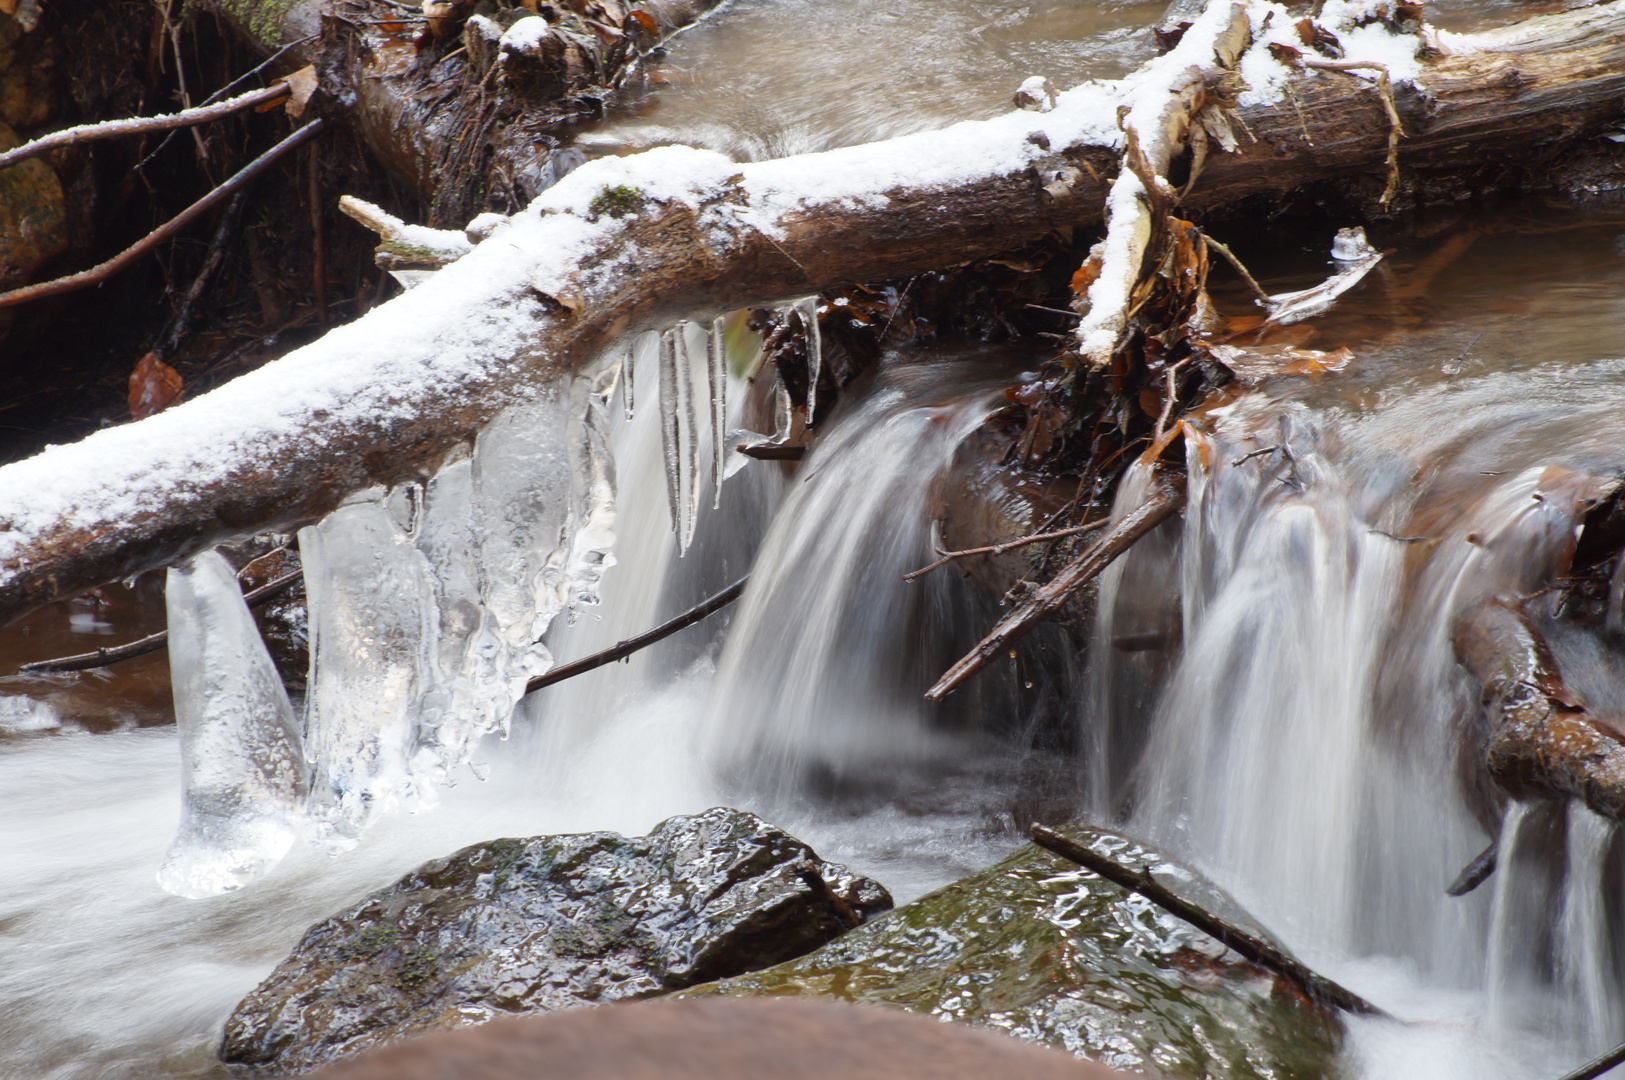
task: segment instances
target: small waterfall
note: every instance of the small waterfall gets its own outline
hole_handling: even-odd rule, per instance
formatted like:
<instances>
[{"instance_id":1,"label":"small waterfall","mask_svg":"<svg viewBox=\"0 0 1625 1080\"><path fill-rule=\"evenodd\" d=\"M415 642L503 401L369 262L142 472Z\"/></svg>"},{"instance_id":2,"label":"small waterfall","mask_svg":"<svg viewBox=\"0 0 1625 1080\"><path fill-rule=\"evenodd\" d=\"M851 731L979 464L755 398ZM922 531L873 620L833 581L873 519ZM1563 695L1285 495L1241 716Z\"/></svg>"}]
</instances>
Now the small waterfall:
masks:
<instances>
[{"instance_id":1,"label":"small waterfall","mask_svg":"<svg viewBox=\"0 0 1625 1080\"><path fill-rule=\"evenodd\" d=\"M1556 596L1537 592L1571 551L1587 493L1625 459L1617 416L1621 387L1612 365L1496 374L1453 385L1409 387L1361 410L1250 395L1213 414L1207 435L1189 441L1189 502L1181 541L1134 551L1102 586L1089 744L1106 752L1095 772L1113 794L1094 805L1205 869L1309 958L1358 966L1359 958L1405 958L1412 975L1435 988L1489 993L1488 1026L1505 1047L1560 1032L1564 1059L1601 1049L1625 1030L1618 993L1619 876L1611 826L1580 806L1513 804L1502 814L1483 774L1478 689L1455 662L1451 638L1455 617L1486 598L1521 598L1544 626L1556 617ZM1105 647L1166 619L1171 599L1183 613L1183 644L1156 657L1172 671L1152 706ZM1502 857L1494 886L1454 899L1443 888L1498 831ZM1622 666L1618 652L1585 665L1554 628L1553 643L1565 673L1613 685L1586 693L1618 697ZM1122 507L1136 498L1132 474L1118 497Z\"/></svg>"}]
</instances>

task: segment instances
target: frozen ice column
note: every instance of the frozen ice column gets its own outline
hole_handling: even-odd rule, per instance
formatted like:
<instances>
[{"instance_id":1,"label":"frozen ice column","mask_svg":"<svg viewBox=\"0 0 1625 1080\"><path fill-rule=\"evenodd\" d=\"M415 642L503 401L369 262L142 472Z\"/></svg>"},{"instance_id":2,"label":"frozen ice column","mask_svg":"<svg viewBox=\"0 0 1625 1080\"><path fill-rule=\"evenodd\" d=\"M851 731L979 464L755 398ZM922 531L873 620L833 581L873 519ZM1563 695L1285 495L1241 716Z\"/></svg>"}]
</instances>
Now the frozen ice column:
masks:
<instances>
[{"instance_id":1,"label":"frozen ice column","mask_svg":"<svg viewBox=\"0 0 1625 1080\"><path fill-rule=\"evenodd\" d=\"M235 574L224 558L212 550L168 569L166 592L171 676L182 752L183 804L180 826L157 875L162 889L185 898L201 898L241 888L274 866L292 845L308 785L296 715L245 601Z\"/></svg>"}]
</instances>

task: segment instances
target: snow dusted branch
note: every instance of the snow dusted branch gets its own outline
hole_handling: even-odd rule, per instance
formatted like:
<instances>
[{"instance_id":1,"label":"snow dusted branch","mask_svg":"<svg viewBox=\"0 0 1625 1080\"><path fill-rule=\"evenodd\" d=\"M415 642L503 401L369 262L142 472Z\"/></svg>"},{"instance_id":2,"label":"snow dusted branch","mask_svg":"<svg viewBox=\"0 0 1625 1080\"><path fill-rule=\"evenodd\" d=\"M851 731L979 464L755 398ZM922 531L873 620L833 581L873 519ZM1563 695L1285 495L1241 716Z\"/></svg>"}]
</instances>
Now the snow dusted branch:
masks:
<instances>
[{"instance_id":1,"label":"snow dusted branch","mask_svg":"<svg viewBox=\"0 0 1625 1080\"><path fill-rule=\"evenodd\" d=\"M1252 0L1210 4L1174 51L1119 82L1087 84L1059 95L1052 111L1015 113L867 146L742 165L710 152L675 147L585 165L408 294L259 370L175 408L0 469L0 622L97 585L170 563L235 535L318 520L355 490L427 477L497 414L568 372L586 369L625 334L859 282L893 279L1008 251L1063 227L1097 224L1111 191L1112 233L1089 317L1089 346L1104 348L1127 297L1110 295L1106 269L1139 271L1134 255L1142 195L1171 200L1168 171L1186 146L1207 137L1225 149L1217 72L1237 73L1236 152L1214 152L1181 205L1198 211L1323 180L1368 181L1372 205L1386 181L1389 119L1375 94L1348 95L1349 75L1289 69L1268 48L1299 39L1283 7ZM1425 197L1429 178L1444 178L1453 193L1465 182L1511 175L1513 162L1560 160L1565 147L1603 145L1625 95L1625 1L1522 23L1517 31L1469 39L1438 34L1424 60L1418 36L1340 22L1345 59L1384 63L1409 135L1401 153L1402 197ZM1324 10L1342 18L1359 5L1329 0ZM1126 108L1132 147L1117 123Z\"/></svg>"}]
</instances>

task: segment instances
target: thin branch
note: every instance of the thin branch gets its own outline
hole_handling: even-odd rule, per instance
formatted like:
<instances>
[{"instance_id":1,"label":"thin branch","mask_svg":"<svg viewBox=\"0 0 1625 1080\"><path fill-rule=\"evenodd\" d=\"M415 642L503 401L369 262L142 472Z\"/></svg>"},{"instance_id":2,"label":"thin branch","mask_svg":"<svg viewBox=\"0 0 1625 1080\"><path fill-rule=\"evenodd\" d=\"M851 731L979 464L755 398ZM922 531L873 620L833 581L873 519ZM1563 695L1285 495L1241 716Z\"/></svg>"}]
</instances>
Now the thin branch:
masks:
<instances>
[{"instance_id":1,"label":"thin branch","mask_svg":"<svg viewBox=\"0 0 1625 1080\"><path fill-rule=\"evenodd\" d=\"M1259 300L1268 302L1270 298L1241 262L1227 246L1202 232L1202 238L1207 246L1227 260L1230 264L1240 275Z\"/></svg>"},{"instance_id":2,"label":"thin branch","mask_svg":"<svg viewBox=\"0 0 1625 1080\"><path fill-rule=\"evenodd\" d=\"M213 105L205 105L162 116L129 118L75 126L55 132L0 154L0 169L62 147L90 141L199 125L253 107L277 101L288 96L292 91L286 82L280 82Z\"/></svg>"},{"instance_id":3,"label":"thin branch","mask_svg":"<svg viewBox=\"0 0 1625 1080\"><path fill-rule=\"evenodd\" d=\"M969 653L952 666L925 694L926 700L939 701L1026 634L1039 622L1058 609L1081 587L1096 576L1143 536L1182 508L1186 500L1185 486L1164 478L1158 478L1143 502L1109 530L1107 534L1059 572L1051 581L1033 592L1018 608L1003 620Z\"/></svg>"},{"instance_id":4,"label":"thin branch","mask_svg":"<svg viewBox=\"0 0 1625 1080\"><path fill-rule=\"evenodd\" d=\"M297 130L218 187L131 247L96 267L68 276L0 293L0 309L87 287L108 278L177 233L192 221L251 181L287 152L307 141L320 131L324 122L318 118Z\"/></svg>"},{"instance_id":5,"label":"thin branch","mask_svg":"<svg viewBox=\"0 0 1625 1080\"><path fill-rule=\"evenodd\" d=\"M1372 61L1322 61L1305 59L1300 62L1307 68L1332 71L1370 70L1376 72L1379 94L1390 123L1387 160L1388 175L1385 189L1380 201L1381 206L1385 211L1397 191L1399 175L1398 164L1398 140L1405 134L1394 100L1389 72L1386 65Z\"/></svg>"},{"instance_id":6,"label":"thin branch","mask_svg":"<svg viewBox=\"0 0 1625 1080\"><path fill-rule=\"evenodd\" d=\"M940 553L942 557L928 565L903 575L902 580L910 582L956 559L977 555L997 555L1026 545L1078 535L1082 533L1093 531L1111 523L1108 517L1060 530L1034 534L996 545Z\"/></svg>"},{"instance_id":7,"label":"thin branch","mask_svg":"<svg viewBox=\"0 0 1625 1080\"><path fill-rule=\"evenodd\" d=\"M1560 1080L1595 1080L1616 1066L1625 1062L1625 1044L1623 1044L1566 1075Z\"/></svg>"},{"instance_id":8,"label":"thin branch","mask_svg":"<svg viewBox=\"0 0 1625 1080\"><path fill-rule=\"evenodd\" d=\"M1156 905L1212 937L1234 952L1292 982L1317 1003L1361 1015L1388 1017L1387 1013L1341 985L1317 973L1268 942L1261 940L1178 896L1154 880L1148 871L1134 871L1063 835L1038 824L1032 824L1030 833L1036 843L1060 857L1083 867Z\"/></svg>"},{"instance_id":9,"label":"thin branch","mask_svg":"<svg viewBox=\"0 0 1625 1080\"><path fill-rule=\"evenodd\" d=\"M93 652L26 664L18 668L18 675L78 671L104 667L139 656L159 651L167 647L168 629L117 647L99 649ZM282 593L303 577L303 569L292 571L243 595L244 602L251 608L263 605Z\"/></svg>"},{"instance_id":10,"label":"thin branch","mask_svg":"<svg viewBox=\"0 0 1625 1080\"><path fill-rule=\"evenodd\" d=\"M620 642L611 648L562 666L530 680L526 689L528 693L622 659L682 629L699 622L737 600L742 594L749 579L748 575L681 615L639 636Z\"/></svg>"}]
</instances>

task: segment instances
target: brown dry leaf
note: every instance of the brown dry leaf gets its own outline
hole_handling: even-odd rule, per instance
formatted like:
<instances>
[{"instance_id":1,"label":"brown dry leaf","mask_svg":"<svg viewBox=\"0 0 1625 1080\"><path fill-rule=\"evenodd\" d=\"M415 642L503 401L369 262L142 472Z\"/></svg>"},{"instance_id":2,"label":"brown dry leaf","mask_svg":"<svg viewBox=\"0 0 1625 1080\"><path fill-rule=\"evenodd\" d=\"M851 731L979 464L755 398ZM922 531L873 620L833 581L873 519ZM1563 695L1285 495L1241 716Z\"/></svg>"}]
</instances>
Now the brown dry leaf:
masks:
<instances>
[{"instance_id":1,"label":"brown dry leaf","mask_svg":"<svg viewBox=\"0 0 1625 1080\"><path fill-rule=\"evenodd\" d=\"M295 120L302 116L309 101L317 87L317 77L313 64L307 66L287 76L286 80L292 92L286 103L288 115Z\"/></svg>"},{"instance_id":2,"label":"brown dry leaf","mask_svg":"<svg viewBox=\"0 0 1625 1080\"><path fill-rule=\"evenodd\" d=\"M1092 285L1099 277L1103 264L1103 257L1092 253L1072 276L1070 287L1076 296L1084 296Z\"/></svg>"},{"instance_id":3,"label":"brown dry leaf","mask_svg":"<svg viewBox=\"0 0 1625 1080\"><path fill-rule=\"evenodd\" d=\"M9 16L15 14L17 7L17 0L0 0L0 12Z\"/></svg>"},{"instance_id":4,"label":"brown dry leaf","mask_svg":"<svg viewBox=\"0 0 1625 1080\"><path fill-rule=\"evenodd\" d=\"M1292 68L1301 66L1302 56L1301 50L1279 43L1269 43L1268 50L1274 59Z\"/></svg>"},{"instance_id":5,"label":"brown dry leaf","mask_svg":"<svg viewBox=\"0 0 1625 1080\"><path fill-rule=\"evenodd\" d=\"M655 18L647 12L642 10L634 10L627 13L626 22L633 24L645 34L658 37L659 33L659 25Z\"/></svg>"},{"instance_id":6,"label":"brown dry leaf","mask_svg":"<svg viewBox=\"0 0 1625 1080\"><path fill-rule=\"evenodd\" d=\"M128 402L132 419L140 420L164 410L179 398L183 389L183 379L177 371L149 352L139 362L131 373Z\"/></svg>"}]
</instances>

